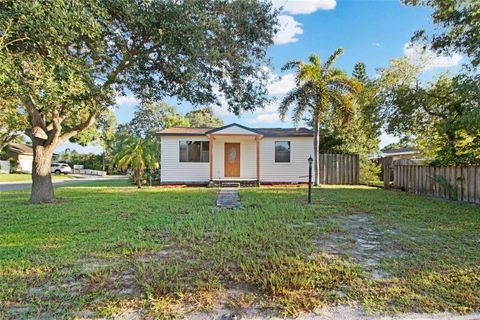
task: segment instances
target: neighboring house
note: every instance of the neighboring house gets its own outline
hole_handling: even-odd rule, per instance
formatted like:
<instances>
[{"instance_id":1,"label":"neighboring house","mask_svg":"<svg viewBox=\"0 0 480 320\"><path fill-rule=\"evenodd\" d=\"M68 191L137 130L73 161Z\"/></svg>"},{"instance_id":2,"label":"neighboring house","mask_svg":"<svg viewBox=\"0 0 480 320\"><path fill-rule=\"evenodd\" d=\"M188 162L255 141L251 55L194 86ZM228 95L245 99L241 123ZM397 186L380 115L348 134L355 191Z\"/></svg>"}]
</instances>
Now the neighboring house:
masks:
<instances>
[{"instance_id":1,"label":"neighboring house","mask_svg":"<svg viewBox=\"0 0 480 320\"><path fill-rule=\"evenodd\" d=\"M408 159L410 160L420 158L420 152L417 150L411 147L408 147L404 148L395 149L387 150L381 150L380 158L392 158L393 161L403 159Z\"/></svg>"},{"instance_id":2,"label":"neighboring house","mask_svg":"<svg viewBox=\"0 0 480 320\"><path fill-rule=\"evenodd\" d=\"M2 156L0 160L4 160L0 168L1 173L10 173L5 170L3 170L3 166L7 167L5 161L14 161L16 166L15 172L32 173L33 159L33 149L28 146L16 143L10 143L4 156ZM55 152L52 157L52 161L56 161L59 157ZM8 163L8 167L10 170L10 166Z\"/></svg>"},{"instance_id":3,"label":"neighboring house","mask_svg":"<svg viewBox=\"0 0 480 320\"><path fill-rule=\"evenodd\" d=\"M161 141L161 180L162 184L184 183L188 184L224 181L253 181L259 183L295 183L308 181L308 159L313 153L313 132L305 128L250 128L235 123L219 128L184 128L176 127L163 130L158 133Z\"/></svg>"},{"instance_id":4,"label":"neighboring house","mask_svg":"<svg viewBox=\"0 0 480 320\"><path fill-rule=\"evenodd\" d=\"M421 164L424 160L421 156L420 152L414 148L410 147L406 147L404 148L393 149L387 150L381 150L378 158L372 160L376 161L381 167L381 180L383 181L388 180L388 182L393 181L394 177L394 164L398 165L402 165Z\"/></svg>"},{"instance_id":5,"label":"neighboring house","mask_svg":"<svg viewBox=\"0 0 480 320\"><path fill-rule=\"evenodd\" d=\"M6 155L4 158L8 160L12 160L16 162L16 172L32 173L33 153L33 149L30 147L25 145L14 143L10 143L7 149Z\"/></svg>"}]
</instances>

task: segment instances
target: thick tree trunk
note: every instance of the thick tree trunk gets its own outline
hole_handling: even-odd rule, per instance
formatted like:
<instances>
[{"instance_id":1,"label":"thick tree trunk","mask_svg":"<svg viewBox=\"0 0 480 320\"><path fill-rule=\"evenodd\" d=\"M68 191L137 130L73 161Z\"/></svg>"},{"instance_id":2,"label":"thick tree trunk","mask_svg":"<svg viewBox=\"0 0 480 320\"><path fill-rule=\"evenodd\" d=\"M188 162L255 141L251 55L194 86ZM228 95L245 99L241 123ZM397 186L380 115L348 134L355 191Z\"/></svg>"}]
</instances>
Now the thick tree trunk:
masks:
<instances>
[{"instance_id":1,"label":"thick tree trunk","mask_svg":"<svg viewBox=\"0 0 480 320\"><path fill-rule=\"evenodd\" d=\"M319 160L318 162L319 154L319 123L318 119L314 119L314 185L317 186L319 185Z\"/></svg>"},{"instance_id":2,"label":"thick tree trunk","mask_svg":"<svg viewBox=\"0 0 480 320\"><path fill-rule=\"evenodd\" d=\"M53 152L53 148L44 146L36 143L37 139L33 139L33 152L34 154L32 168L32 185L30 201L28 201L32 204L47 203L55 201L54 190L51 177L51 164Z\"/></svg>"},{"instance_id":3,"label":"thick tree trunk","mask_svg":"<svg viewBox=\"0 0 480 320\"><path fill-rule=\"evenodd\" d=\"M142 186L142 176L141 172L139 168L138 167L136 171L137 179L137 187L140 189Z\"/></svg>"}]
</instances>

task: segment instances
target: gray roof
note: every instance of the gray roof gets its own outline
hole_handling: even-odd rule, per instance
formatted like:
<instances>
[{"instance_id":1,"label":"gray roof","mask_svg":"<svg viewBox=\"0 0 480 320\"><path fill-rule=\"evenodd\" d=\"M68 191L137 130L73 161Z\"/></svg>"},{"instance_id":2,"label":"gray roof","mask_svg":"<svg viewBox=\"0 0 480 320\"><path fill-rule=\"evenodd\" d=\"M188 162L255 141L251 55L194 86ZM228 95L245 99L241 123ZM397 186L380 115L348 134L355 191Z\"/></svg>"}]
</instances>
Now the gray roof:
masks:
<instances>
[{"instance_id":1,"label":"gray roof","mask_svg":"<svg viewBox=\"0 0 480 320\"><path fill-rule=\"evenodd\" d=\"M309 137L313 136L313 131L309 129L305 128L249 128L239 125L238 126L252 131L263 135L266 137ZM232 126L233 124L227 126L219 128L203 128L181 127L174 127L165 129L159 132L158 135L163 136L204 136L210 133L217 132L223 128Z\"/></svg>"},{"instance_id":2,"label":"gray roof","mask_svg":"<svg viewBox=\"0 0 480 320\"><path fill-rule=\"evenodd\" d=\"M419 153L417 152L419 151L412 147L405 147L407 148L402 148L386 150L381 150L382 153L388 154L405 153Z\"/></svg>"},{"instance_id":3,"label":"gray roof","mask_svg":"<svg viewBox=\"0 0 480 320\"><path fill-rule=\"evenodd\" d=\"M33 150L31 147L24 145L16 143L10 143L9 146L9 151L19 154L24 154L33 155Z\"/></svg>"},{"instance_id":4,"label":"gray roof","mask_svg":"<svg viewBox=\"0 0 480 320\"><path fill-rule=\"evenodd\" d=\"M266 137L309 137L313 136L313 131L309 129L305 128L257 128L259 129L255 129L260 132Z\"/></svg>"}]
</instances>

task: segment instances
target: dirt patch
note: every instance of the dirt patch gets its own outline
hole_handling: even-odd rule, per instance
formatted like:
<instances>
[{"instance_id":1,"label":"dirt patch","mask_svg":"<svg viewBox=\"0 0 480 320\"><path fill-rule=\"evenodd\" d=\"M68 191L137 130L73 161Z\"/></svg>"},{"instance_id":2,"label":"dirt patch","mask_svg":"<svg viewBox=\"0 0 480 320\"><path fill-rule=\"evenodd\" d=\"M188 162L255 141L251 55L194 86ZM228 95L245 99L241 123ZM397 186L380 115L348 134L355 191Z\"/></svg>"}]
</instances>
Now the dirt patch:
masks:
<instances>
[{"instance_id":1,"label":"dirt patch","mask_svg":"<svg viewBox=\"0 0 480 320\"><path fill-rule=\"evenodd\" d=\"M395 244L392 239L391 235L396 233L396 230L379 230L371 216L363 213L349 215L317 220L317 224L320 228L324 228L328 232L319 232L319 237L314 240L314 244L318 251L353 259L361 265L375 278L385 278L389 275L379 268L382 260L386 258L400 257L403 253Z\"/></svg>"}]
</instances>

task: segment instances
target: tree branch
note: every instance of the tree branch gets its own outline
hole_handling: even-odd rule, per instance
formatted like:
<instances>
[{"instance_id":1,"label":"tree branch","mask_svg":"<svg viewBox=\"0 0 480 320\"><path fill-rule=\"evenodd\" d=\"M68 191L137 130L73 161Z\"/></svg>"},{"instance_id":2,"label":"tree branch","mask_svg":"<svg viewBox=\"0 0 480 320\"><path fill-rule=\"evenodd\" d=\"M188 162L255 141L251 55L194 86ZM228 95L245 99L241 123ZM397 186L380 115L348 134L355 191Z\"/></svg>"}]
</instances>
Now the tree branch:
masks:
<instances>
[{"instance_id":1,"label":"tree branch","mask_svg":"<svg viewBox=\"0 0 480 320\"><path fill-rule=\"evenodd\" d=\"M44 140L49 139L47 134L48 130L42 117L36 108L36 104L32 96L28 95L29 96L22 96L20 97L25 106L26 109L30 117L30 121L32 126L32 130L31 135L36 138Z\"/></svg>"},{"instance_id":2,"label":"tree branch","mask_svg":"<svg viewBox=\"0 0 480 320\"><path fill-rule=\"evenodd\" d=\"M66 132L58 138L57 143L58 144L62 143L68 140L77 134L87 129L95 123L96 117L96 113L91 113L93 114L90 114L86 121L79 125Z\"/></svg>"}]
</instances>

